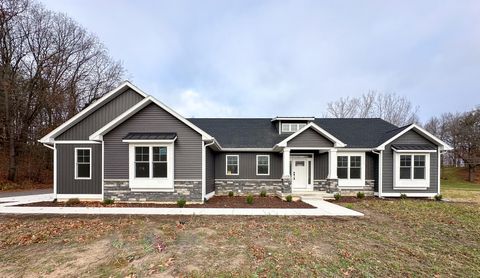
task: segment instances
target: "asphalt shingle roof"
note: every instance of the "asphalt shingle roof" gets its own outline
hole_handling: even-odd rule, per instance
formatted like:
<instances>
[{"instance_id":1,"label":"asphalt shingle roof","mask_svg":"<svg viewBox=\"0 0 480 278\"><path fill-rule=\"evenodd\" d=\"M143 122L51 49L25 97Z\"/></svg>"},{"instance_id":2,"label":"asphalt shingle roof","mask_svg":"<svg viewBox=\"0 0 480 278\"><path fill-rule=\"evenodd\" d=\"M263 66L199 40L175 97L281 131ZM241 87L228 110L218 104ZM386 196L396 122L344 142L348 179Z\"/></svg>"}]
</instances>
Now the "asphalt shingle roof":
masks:
<instances>
[{"instance_id":1,"label":"asphalt shingle roof","mask_svg":"<svg viewBox=\"0 0 480 278\"><path fill-rule=\"evenodd\" d=\"M269 118L190 118L188 120L215 138L223 148L271 148L291 134L279 134L274 122ZM376 147L382 143L400 132L406 127L400 128L379 118L346 119L342 118L320 118L313 122L346 144L350 148L371 148Z\"/></svg>"},{"instance_id":2,"label":"asphalt shingle roof","mask_svg":"<svg viewBox=\"0 0 480 278\"><path fill-rule=\"evenodd\" d=\"M434 145L428 144L392 144L391 147L397 150L436 150L436 148Z\"/></svg>"}]
</instances>

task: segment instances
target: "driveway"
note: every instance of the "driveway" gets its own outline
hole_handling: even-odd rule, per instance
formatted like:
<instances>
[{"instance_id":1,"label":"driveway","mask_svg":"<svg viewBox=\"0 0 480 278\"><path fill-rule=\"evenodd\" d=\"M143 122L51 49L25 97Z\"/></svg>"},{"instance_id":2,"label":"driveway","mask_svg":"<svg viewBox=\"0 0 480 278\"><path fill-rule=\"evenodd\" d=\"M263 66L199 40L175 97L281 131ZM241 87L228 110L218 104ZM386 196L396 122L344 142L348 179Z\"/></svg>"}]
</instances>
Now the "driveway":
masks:
<instances>
[{"instance_id":1,"label":"driveway","mask_svg":"<svg viewBox=\"0 0 480 278\"><path fill-rule=\"evenodd\" d=\"M53 193L53 188L51 189L38 189L32 190L12 191L8 191L4 192L0 191L0 198L11 197L21 196L34 195L45 194L49 194Z\"/></svg>"}]
</instances>

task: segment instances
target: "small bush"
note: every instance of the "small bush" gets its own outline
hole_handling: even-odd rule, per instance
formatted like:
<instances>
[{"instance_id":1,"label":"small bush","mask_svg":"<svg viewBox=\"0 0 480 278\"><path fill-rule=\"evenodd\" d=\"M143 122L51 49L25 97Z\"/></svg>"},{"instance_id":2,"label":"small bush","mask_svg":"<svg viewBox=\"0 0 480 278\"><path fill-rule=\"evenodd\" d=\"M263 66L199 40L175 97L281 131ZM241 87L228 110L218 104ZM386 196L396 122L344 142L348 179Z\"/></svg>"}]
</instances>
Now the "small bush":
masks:
<instances>
[{"instance_id":1,"label":"small bush","mask_svg":"<svg viewBox=\"0 0 480 278\"><path fill-rule=\"evenodd\" d=\"M185 207L186 203L186 200L184 198L180 198L182 199L177 200L177 206L181 208Z\"/></svg>"},{"instance_id":2,"label":"small bush","mask_svg":"<svg viewBox=\"0 0 480 278\"><path fill-rule=\"evenodd\" d=\"M103 204L105 205L109 205L114 204L114 200L112 199L104 199Z\"/></svg>"},{"instance_id":3,"label":"small bush","mask_svg":"<svg viewBox=\"0 0 480 278\"><path fill-rule=\"evenodd\" d=\"M400 196L401 199L406 199L407 197L408 196L404 193L400 194Z\"/></svg>"},{"instance_id":4,"label":"small bush","mask_svg":"<svg viewBox=\"0 0 480 278\"><path fill-rule=\"evenodd\" d=\"M67 206L71 206L75 205L80 204L80 200L77 198L72 198L68 200L65 205Z\"/></svg>"},{"instance_id":5,"label":"small bush","mask_svg":"<svg viewBox=\"0 0 480 278\"><path fill-rule=\"evenodd\" d=\"M357 198L362 199L365 197L365 193L363 192L357 192L357 196L356 194Z\"/></svg>"},{"instance_id":6,"label":"small bush","mask_svg":"<svg viewBox=\"0 0 480 278\"><path fill-rule=\"evenodd\" d=\"M52 203L57 203L58 202L57 198L56 198L52 200Z\"/></svg>"},{"instance_id":7,"label":"small bush","mask_svg":"<svg viewBox=\"0 0 480 278\"><path fill-rule=\"evenodd\" d=\"M351 209L353 209L353 205L352 204L348 204L347 203L346 208Z\"/></svg>"},{"instance_id":8,"label":"small bush","mask_svg":"<svg viewBox=\"0 0 480 278\"><path fill-rule=\"evenodd\" d=\"M254 200L254 198L252 194L249 194L246 198L246 202L249 204L253 204Z\"/></svg>"},{"instance_id":9,"label":"small bush","mask_svg":"<svg viewBox=\"0 0 480 278\"><path fill-rule=\"evenodd\" d=\"M293 197L291 196L293 195L287 195L286 198L287 203L288 202L292 202Z\"/></svg>"},{"instance_id":10,"label":"small bush","mask_svg":"<svg viewBox=\"0 0 480 278\"><path fill-rule=\"evenodd\" d=\"M442 194L438 194L434 196L434 199L437 201L441 201L443 198Z\"/></svg>"},{"instance_id":11,"label":"small bush","mask_svg":"<svg viewBox=\"0 0 480 278\"><path fill-rule=\"evenodd\" d=\"M339 200L341 199L341 194L339 193L335 193L334 195L334 199L338 201Z\"/></svg>"},{"instance_id":12,"label":"small bush","mask_svg":"<svg viewBox=\"0 0 480 278\"><path fill-rule=\"evenodd\" d=\"M262 190L260 193L261 198L262 197L266 197L267 193L266 190Z\"/></svg>"},{"instance_id":13,"label":"small bush","mask_svg":"<svg viewBox=\"0 0 480 278\"><path fill-rule=\"evenodd\" d=\"M234 196L234 192L232 191L231 190L228 194L229 197L233 197Z\"/></svg>"}]
</instances>

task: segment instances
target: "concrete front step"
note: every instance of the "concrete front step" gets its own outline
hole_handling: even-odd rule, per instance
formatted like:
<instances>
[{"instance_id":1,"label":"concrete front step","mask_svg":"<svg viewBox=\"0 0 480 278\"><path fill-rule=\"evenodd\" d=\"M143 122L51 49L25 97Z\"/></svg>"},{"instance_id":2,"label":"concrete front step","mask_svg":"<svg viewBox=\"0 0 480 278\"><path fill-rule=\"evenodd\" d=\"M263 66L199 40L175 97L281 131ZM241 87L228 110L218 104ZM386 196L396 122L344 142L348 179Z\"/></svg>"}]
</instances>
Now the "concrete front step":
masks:
<instances>
[{"instance_id":1,"label":"concrete front step","mask_svg":"<svg viewBox=\"0 0 480 278\"><path fill-rule=\"evenodd\" d=\"M292 193L292 196L297 196L302 198L303 199L334 199L334 195L332 193L328 193L324 191L307 191L303 192L296 192Z\"/></svg>"}]
</instances>

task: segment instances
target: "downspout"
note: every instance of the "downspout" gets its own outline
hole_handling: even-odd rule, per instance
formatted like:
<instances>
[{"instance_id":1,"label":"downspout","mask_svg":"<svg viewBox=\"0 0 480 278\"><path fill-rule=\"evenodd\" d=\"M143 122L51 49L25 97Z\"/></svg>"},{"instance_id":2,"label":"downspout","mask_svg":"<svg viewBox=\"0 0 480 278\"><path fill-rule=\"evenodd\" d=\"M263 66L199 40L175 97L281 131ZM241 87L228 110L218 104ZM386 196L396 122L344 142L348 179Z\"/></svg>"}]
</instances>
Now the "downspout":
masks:
<instances>
[{"instance_id":1,"label":"downspout","mask_svg":"<svg viewBox=\"0 0 480 278\"><path fill-rule=\"evenodd\" d=\"M205 144L206 143L202 141L203 148L202 149L202 204L205 200L206 192L206 147L207 147L214 144L216 140L212 140L212 142Z\"/></svg>"},{"instance_id":2,"label":"downspout","mask_svg":"<svg viewBox=\"0 0 480 278\"><path fill-rule=\"evenodd\" d=\"M372 149L372 152L378 155L379 155L379 159L378 176L378 197L381 198L382 196L383 178L383 151L377 151Z\"/></svg>"}]
</instances>

